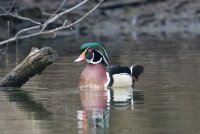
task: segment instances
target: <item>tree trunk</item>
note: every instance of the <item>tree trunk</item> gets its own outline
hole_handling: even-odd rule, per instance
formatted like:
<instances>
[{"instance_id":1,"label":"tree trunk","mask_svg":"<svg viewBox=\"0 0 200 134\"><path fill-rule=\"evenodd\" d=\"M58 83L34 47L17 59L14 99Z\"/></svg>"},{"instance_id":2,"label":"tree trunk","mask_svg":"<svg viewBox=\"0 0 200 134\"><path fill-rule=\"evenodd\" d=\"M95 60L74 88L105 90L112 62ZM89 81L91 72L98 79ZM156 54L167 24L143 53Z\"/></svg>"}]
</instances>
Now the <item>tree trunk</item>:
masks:
<instances>
[{"instance_id":1,"label":"tree trunk","mask_svg":"<svg viewBox=\"0 0 200 134\"><path fill-rule=\"evenodd\" d=\"M0 83L0 87L20 87L24 84L32 77L37 74L40 74L46 67L54 62L57 56L56 52L51 48L49 47L45 47L39 50L38 48L32 48L32 49L29 55L17 66L7 75L2 79Z\"/></svg>"}]
</instances>

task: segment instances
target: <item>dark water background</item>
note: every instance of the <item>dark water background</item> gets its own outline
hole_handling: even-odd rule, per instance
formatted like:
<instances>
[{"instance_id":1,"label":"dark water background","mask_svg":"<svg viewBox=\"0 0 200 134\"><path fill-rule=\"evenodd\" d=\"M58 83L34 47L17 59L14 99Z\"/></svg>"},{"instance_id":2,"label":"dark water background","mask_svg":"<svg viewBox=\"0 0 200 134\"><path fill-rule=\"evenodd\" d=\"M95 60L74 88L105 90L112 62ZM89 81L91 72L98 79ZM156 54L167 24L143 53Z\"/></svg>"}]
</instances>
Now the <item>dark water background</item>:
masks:
<instances>
[{"instance_id":1,"label":"dark water background","mask_svg":"<svg viewBox=\"0 0 200 134\"><path fill-rule=\"evenodd\" d=\"M200 125L200 89L200 53L199 40L187 41L158 41L150 40L141 42L130 40L118 40L116 39L97 39L89 40L85 38L81 39L73 39L59 38L47 40L45 39L36 40L30 39L18 43L19 61L23 60L30 51L31 47L35 46L40 48L44 46L50 46L58 52L58 58L55 63L50 66L40 75L38 75L33 78L21 88L17 89L1 89L0 94L0 134L56 134L54 133L64 134L68 133L73 134L79 133L84 134L88 133L95 134L95 133L102 134L129 134L133 133L142 134L180 134L196 134L200 132L199 123ZM136 85L135 89L124 89L108 91L84 91L80 92L78 88L78 83L79 75L84 66L84 63L76 64L73 63L74 59L79 55L79 46L82 42L98 40L104 41L112 64L130 65L134 63L144 64L145 70L139 81ZM0 76L1 78L15 66L17 61L16 58L15 45L9 47L7 55L2 57L0 65Z\"/></svg>"}]
</instances>

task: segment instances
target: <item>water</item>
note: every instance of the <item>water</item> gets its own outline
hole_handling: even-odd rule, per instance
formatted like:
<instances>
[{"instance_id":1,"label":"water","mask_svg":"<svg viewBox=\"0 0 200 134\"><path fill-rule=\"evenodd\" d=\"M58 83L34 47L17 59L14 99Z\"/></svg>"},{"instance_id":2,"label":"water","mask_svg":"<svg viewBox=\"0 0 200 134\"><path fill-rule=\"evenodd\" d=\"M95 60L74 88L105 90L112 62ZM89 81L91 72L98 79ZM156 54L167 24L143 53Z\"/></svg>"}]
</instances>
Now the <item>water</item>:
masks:
<instances>
[{"instance_id":1,"label":"water","mask_svg":"<svg viewBox=\"0 0 200 134\"><path fill-rule=\"evenodd\" d=\"M129 88L125 89L106 91L92 90L94 91L79 91L78 86L78 81L79 75L84 66L84 63L76 64L72 62L79 54L78 45L81 41L76 42L63 40L59 41L47 40L35 43L33 41L32 46L36 44L40 47L49 45L49 41L52 47L57 51L59 56L55 63L50 66L40 75L38 75L33 78L21 88L13 89L14 88L5 89L1 89L0 94L0 128L1 134L53 134L57 133L62 134L66 133L75 134L97 133L100 134L128 134L132 133L143 134L175 134L179 133L186 134L196 134L200 132L199 124L200 122L200 96L199 98L200 90L200 57L198 41L173 41L157 42L153 41L141 42L126 41L120 42L105 39L111 63L115 64L130 65L133 63L138 63L144 65L145 71L136 85L134 90ZM0 65L0 74L1 78L13 68L16 64L15 47L10 47L7 57L4 57ZM27 46L25 42L19 46L19 60L21 60L27 55L30 50L31 46Z\"/></svg>"}]
</instances>

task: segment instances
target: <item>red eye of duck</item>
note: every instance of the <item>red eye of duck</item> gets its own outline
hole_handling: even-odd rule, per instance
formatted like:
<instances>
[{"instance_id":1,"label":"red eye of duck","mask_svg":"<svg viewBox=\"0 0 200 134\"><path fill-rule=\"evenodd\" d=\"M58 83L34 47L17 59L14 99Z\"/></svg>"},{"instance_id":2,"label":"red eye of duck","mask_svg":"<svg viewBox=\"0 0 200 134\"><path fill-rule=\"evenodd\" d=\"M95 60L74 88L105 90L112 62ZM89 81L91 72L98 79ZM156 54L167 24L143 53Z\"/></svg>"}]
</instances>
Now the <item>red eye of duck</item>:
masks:
<instances>
[{"instance_id":1,"label":"red eye of duck","mask_svg":"<svg viewBox=\"0 0 200 134\"><path fill-rule=\"evenodd\" d=\"M88 49L88 52L92 52L92 49Z\"/></svg>"}]
</instances>

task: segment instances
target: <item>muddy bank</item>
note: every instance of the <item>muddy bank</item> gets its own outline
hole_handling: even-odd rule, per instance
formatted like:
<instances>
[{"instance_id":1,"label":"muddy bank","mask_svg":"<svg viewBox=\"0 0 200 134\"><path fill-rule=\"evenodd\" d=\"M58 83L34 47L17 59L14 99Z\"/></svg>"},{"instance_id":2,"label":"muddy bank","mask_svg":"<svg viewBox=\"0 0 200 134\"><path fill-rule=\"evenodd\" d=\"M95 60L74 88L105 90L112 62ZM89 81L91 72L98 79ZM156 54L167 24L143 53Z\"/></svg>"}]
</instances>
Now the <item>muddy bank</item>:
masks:
<instances>
[{"instance_id":1,"label":"muddy bank","mask_svg":"<svg viewBox=\"0 0 200 134\"><path fill-rule=\"evenodd\" d=\"M135 15L133 15L132 25L133 27L133 35L136 35L135 38L139 37L143 37L147 36L152 37L158 37L162 39L169 38L191 38L198 37L200 34L200 1L196 0L180 0L172 1L174 0L169 0L169 1L157 3L153 5L149 5L145 7L141 7Z\"/></svg>"},{"instance_id":2,"label":"muddy bank","mask_svg":"<svg viewBox=\"0 0 200 134\"><path fill-rule=\"evenodd\" d=\"M168 39L187 39L199 37L200 33L200 1L198 0L153 0L149 1L131 2L129 0L129 4L125 3L117 6L108 6L108 8L104 8L104 4L100 10L104 13L104 21L100 20L101 23L96 24L93 29L97 35L108 36L112 35L121 36L125 35L126 36L132 35L135 40L146 39L159 39L163 40Z\"/></svg>"},{"instance_id":3,"label":"muddy bank","mask_svg":"<svg viewBox=\"0 0 200 134\"><path fill-rule=\"evenodd\" d=\"M142 38L157 38L161 39L170 38L185 38L198 37L200 34L200 1L196 0L123 0L125 1L115 0L117 1L106 0L95 12L73 28L73 30L67 30L58 32L57 35L68 36L87 36L102 37L133 38L137 40ZM17 1L12 10L16 10L19 14L33 19L38 21L43 22L59 7L61 1L54 1L52 0L48 2L44 0L39 1L37 0L21 0ZM16 32L23 28L27 28L33 25L31 23L25 22L15 18L11 18L8 16L2 16L0 19L0 31L5 34L0 34L0 40L7 38L7 21L10 20L10 36L14 36ZM50 25L49 29L62 25L62 21L67 18L69 22L73 22L94 6L98 2L90 0L88 4L81 7L65 16L55 23ZM70 0L65 3L61 11L70 7L80 2L80 0ZM5 9L9 9L9 6L12 2L9 0L1 0L0 5L4 5ZM42 36L47 38L50 36ZM2 14L2 10L0 13Z\"/></svg>"}]
</instances>

